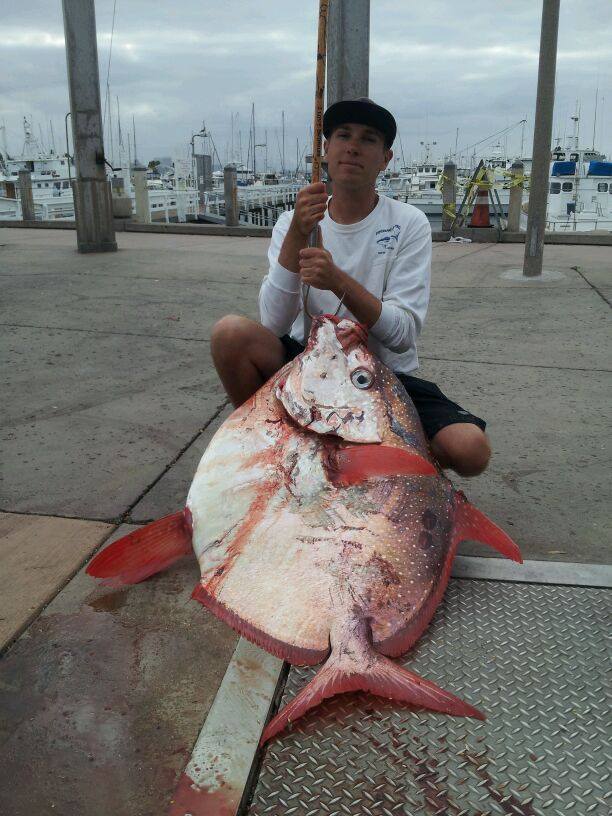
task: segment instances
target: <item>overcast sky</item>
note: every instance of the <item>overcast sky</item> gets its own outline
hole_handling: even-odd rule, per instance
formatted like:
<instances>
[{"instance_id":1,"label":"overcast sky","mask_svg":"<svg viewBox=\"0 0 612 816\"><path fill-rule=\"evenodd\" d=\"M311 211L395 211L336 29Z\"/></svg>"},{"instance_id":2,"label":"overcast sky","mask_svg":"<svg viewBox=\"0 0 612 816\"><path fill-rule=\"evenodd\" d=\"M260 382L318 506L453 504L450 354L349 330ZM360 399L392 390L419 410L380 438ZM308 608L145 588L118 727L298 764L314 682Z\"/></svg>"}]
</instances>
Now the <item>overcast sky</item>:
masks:
<instances>
[{"instance_id":1,"label":"overcast sky","mask_svg":"<svg viewBox=\"0 0 612 816\"><path fill-rule=\"evenodd\" d=\"M296 139L305 146L312 117L318 1L314 0L164 0L117 0L109 80L114 114L119 96L124 132L135 116L139 159L186 154L190 137L205 122L224 161L230 140L230 117L234 115L235 148L240 130L245 160L251 103L255 103L258 142L263 142L266 128L269 166L278 165L282 110L286 120L286 164L295 166ZM441 157L454 150L457 127L461 149L527 117L524 154L530 155L534 114L541 11L540 0L514 0L510 2L435 0L371 0L370 96L396 114L406 160L419 155L421 141L437 141L436 154ZM31 0L3 5L0 41L0 121L5 123L9 152L19 155L23 143L22 116L32 116L36 136L40 127L47 142L51 119L58 149L62 149L63 117L69 111L61 0ZM581 143L592 145L596 87L600 86L595 146L612 155L612 0L561 0L554 135L570 135L576 99L581 106ZM106 86L114 0L96 0L100 78L103 100ZM510 157L519 153L522 132L519 126L506 139ZM265 150L258 149L258 167L263 165ZM401 155L398 139L394 151Z\"/></svg>"}]
</instances>

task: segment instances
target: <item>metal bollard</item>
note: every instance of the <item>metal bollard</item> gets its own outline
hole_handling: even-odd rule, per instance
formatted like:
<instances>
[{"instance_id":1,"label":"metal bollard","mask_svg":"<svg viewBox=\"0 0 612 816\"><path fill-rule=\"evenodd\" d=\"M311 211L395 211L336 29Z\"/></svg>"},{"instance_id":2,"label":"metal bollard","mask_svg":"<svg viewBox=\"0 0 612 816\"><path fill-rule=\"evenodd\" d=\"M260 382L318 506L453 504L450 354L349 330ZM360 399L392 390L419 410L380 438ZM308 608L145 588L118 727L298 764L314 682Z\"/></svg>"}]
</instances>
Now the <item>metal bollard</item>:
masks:
<instances>
[{"instance_id":1,"label":"metal bollard","mask_svg":"<svg viewBox=\"0 0 612 816\"><path fill-rule=\"evenodd\" d=\"M456 208L456 166L452 161L444 164L443 174L442 197L442 231L450 231L455 218Z\"/></svg>"},{"instance_id":2,"label":"metal bollard","mask_svg":"<svg viewBox=\"0 0 612 816\"><path fill-rule=\"evenodd\" d=\"M524 166L522 162L518 161L512 164L511 169L511 185L509 195L509 203L507 227L507 231L512 232L518 232L520 229L520 219L523 190L523 184ZM517 184L517 178L521 180Z\"/></svg>"}]
</instances>

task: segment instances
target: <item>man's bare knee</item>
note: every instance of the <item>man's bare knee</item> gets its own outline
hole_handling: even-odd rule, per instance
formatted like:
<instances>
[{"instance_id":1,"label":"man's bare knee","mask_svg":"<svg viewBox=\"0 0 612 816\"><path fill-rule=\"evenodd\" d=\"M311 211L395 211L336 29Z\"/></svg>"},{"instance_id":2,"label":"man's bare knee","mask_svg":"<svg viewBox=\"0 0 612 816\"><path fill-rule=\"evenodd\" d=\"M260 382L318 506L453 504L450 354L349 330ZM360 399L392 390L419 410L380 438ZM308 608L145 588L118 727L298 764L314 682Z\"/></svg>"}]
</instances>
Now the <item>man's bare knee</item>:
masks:
<instances>
[{"instance_id":1,"label":"man's bare knee","mask_svg":"<svg viewBox=\"0 0 612 816\"><path fill-rule=\"evenodd\" d=\"M468 477L480 475L486 470L491 456L491 447L487 436L480 428L475 425L464 423L459 423L444 427L432 440L432 449L442 466L451 468L460 475Z\"/></svg>"},{"instance_id":2,"label":"man's bare knee","mask_svg":"<svg viewBox=\"0 0 612 816\"><path fill-rule=\"evenodd\" d=\"M476 476L482 474L486 469L489 463L491 455L491 447L486 435L483 433L470 441L457 457L456 470L460 475L468 477Z\"/></svg>"},{"instance_id":3,"label":"man's bare knee","mask_svg":"<svg viewBox=\"0 0 612 816\"><path fill-rule=\"evenodd\" d=\"M246 317L231 314L223 317L214 324L211 333L211 352L215 363L222 358L226 359L239 353L244 355L245 345L253 335L258 324Z\"/></svg>"},{"instance_id":4,"label":"man's bare knee","mask_svg":"<svg viewBox=\"0 0 612 816\"><path fill-rule=\"evenodd\" d=\"M227 315L218 321L214 326L211 333L211 353L216 370L231 401L237 407L249 398L270 377L285 363L285 352L281 341L267 328L248 318L236 315Z\"/></svg>"},{"instance_id":5,"label":"man's bare knee","mask_svg":"<svg viewBox=\"0 0 612 816\"><path fill-rule=\"evenodd\" d=\"M216 366L232 365L238 361L243 362L248 361L254 364L266 377L270 376L284 364L284 348L280 340L268 329L259 323L244 316L230 314L225 316L214 324L211 334L211 353Z\"/></svg>"}]
</instances>

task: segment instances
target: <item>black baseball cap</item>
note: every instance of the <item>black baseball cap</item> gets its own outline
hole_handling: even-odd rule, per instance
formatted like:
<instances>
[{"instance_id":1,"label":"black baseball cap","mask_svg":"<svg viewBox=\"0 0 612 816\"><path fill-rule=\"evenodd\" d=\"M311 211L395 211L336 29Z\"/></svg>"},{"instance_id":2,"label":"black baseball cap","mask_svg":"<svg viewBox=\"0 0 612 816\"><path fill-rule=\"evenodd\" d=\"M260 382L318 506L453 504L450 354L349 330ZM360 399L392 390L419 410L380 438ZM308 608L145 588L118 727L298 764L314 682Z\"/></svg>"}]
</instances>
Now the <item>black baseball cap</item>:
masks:
<instances>
[{"instance_id":1,"label":"black baseball cap","mask_svg":"<svg viewBox=\"0 0 612 816\"><path fill-rule=\"evenodd\" d=\"M329 138L333 130L338 126L349 123L368 125L380 131L385 136L385 147L390 149L395 138L397 130L396 122L392 114L387 110L366 97L362 97L351 100L341 100L328 107L324 114L323 121L323 131L325 138Z\"/></svg>"}]
</instances>

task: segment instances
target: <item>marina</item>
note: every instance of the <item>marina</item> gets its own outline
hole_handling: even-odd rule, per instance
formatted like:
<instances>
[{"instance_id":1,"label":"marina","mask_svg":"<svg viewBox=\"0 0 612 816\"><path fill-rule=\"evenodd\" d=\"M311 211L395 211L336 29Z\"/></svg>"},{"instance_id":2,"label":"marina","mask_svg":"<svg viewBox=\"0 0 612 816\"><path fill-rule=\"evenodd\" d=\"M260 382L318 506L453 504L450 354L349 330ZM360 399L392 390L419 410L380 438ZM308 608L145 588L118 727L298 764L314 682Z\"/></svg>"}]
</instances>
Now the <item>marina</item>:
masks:
<instances>
[{"instance_id":1,"label":"marina","mask_svg":"<svg viewBox=\"0 0 612 816\"><path fill-rule=\"evenodd\" d=\"M549 190L546 229L552 232L612 231L612 163L599 151L578 146L578 117L574 116L575 134L564 149L558 143L551 153ZM177 162L178 170L161 177L151 170L146 171L146 200L144 213L137 213L134 174L126 153L121 153L121 168L109 174L115 198L129 199L128 211L118 205L116 213L122 217L132 217L140 223L225 223L226 208L222 171L215 171L207 184L195 175L195 163ZM0 219L22 219L19 170L30 172L35 221L74 220L74 204L71 183L75 168L65 154L45 153L34 138L31 123L24 119L24 147L18 159L0 159ZM238 204L238 223L255 227L272 227L282 212L293 208L297 192L309 179L303 174L283 178L274 173L255 176L252 171L236 170L236 192ZM426 214L434 229L442 227L442 185L444 162L430 159L431 145L426 145L423 160L393 172L382 173L377 186L379 193L415 206ZM499 142L483 160L490 173L489 187L497 191L503 216L507 217L512 181L511 168L514 160L505 156ZM524 176L520 228L526 230L531 162L529 157L520 157ZM457 206L470 183L474 165L457 169Z\"/></svg>"}]
</instances>

